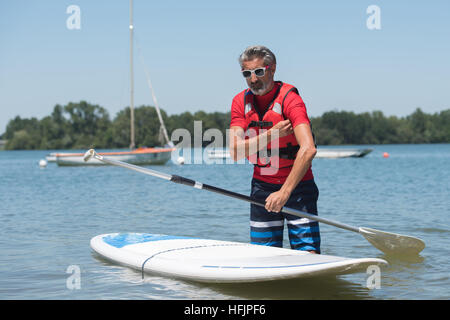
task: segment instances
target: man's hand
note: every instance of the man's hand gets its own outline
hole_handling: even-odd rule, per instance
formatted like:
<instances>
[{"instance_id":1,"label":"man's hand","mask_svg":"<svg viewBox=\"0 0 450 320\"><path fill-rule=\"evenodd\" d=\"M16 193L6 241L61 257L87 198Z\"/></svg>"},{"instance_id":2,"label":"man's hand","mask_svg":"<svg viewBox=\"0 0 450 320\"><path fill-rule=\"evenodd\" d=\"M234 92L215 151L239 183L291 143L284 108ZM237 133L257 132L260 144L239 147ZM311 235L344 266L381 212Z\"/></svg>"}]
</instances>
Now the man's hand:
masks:
<instances>
[{"instance_id":1,"label":"man's hand","mask_svg":"<svg viewBox=\"0 0 450 320\"><path fill-rule=\"evenodd\" d=\"M278 137L280 138L291 134L294 132L291 124L290 120L284 120L279 122L270 129L271 130L278 130Z\"/></svg>"},{"instance_id":2,"label":"man's hand","mask_svg":"<svg viewBox=\"0 0 450 320\"><path fill-rule=\"evenodd\" d=\"M280 212L283 207L288 200L291 194L287 192L282 190L279 190L279 191L271 193L266 199L265 209L270 212Z\"/></svg>"}]
</instances>

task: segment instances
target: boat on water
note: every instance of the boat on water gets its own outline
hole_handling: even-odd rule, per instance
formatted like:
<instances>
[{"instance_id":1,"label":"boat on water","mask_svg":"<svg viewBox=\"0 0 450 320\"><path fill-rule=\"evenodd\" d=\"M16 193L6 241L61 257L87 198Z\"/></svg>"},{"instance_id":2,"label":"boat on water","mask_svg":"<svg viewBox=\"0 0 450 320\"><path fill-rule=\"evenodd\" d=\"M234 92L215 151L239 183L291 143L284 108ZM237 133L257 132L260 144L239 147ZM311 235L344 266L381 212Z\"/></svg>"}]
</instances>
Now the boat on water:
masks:
<instances>
[{"instance_id":1,"label":"boat on water","mask_svg":"<svg viewBox=\"0 0 450 320\"><path fill-rule=\"evenodd\" d=\"M366 156L368 154L374 150L370 149L326 149L318 148L317 151L315 158L345 158L354 157L358 158Z\"/></svg>"},{"instance_id":2,"label":"boat on water","mask_svg":"<svg viewBox=\"0 0 450 320\"><path fill-rule=\"evenodd\" d=\"M315 158L338 158L359 157L363 157L373 151L373 149L331 149L318 148ZM208 157L211 159L225 159L230 157L230 152L225 149L212 149L208 151Z\"/></svg>"},{"instance_id":3,"label":"boat on water","mask_svg":"<svg viewBox=\"0 0 450 320\"><path fill-rule=\"evenodd\" d=\"M158 103L147 71L145 72L147 79L148 85L151 91L159 121L161 126L160 131L166 142L165 147L149 147L135 148L134 91L133 56L133 32L134 28L133 23L133 8L132 1L130 1L130 23L129 27L130 33L130 117L130 150L126 151L119 150L111 152L98 153L101 155L116 160L138 165L164 165L171 157L172 151L176 150L173 143L168 137L167 129L164 124ZM59 166L105 165L105 163L94 159L86 163L83 158L84 153L52 153L46 156L47 162L55 162Z\"/></svg>"},{"instance_id":4,"label":"boat on water","mask_svg":"<svg viewBox=\"0 0 450 320\"><path fill-rule=\"evenodd\" d=\"M48 154L45 158L48 163L52 162L56 162L56 154L58 153L52 153Z\"/></svg>"},{"instance_id":5,"label":"boat on water","mask_svg":"<svg viewBox=\"0 0 450 320\"><path fill-rule=\"evenodd\" d=\"M108 158L137 165L146 165L150 164L155 165L164 165L171 157L171 153L175 148L139 148L132 151L98 152L99 154ZM96 159L86 162L83 160L84 153L57 153L55 156L55 162L60 166L101 165L105 165L105 163Z\"/></svg>"},{"instance_id":6,"label":"boat on water","mask_svg":"<svg viewBox=\"0 0 450 320\"><path fill-rule=\"evenodd\" d=\"M222 149L212 149L208 151L208 157L211 159L221 159L230 158L230 153L228 150Z\"/></svg>"}]
</instances>

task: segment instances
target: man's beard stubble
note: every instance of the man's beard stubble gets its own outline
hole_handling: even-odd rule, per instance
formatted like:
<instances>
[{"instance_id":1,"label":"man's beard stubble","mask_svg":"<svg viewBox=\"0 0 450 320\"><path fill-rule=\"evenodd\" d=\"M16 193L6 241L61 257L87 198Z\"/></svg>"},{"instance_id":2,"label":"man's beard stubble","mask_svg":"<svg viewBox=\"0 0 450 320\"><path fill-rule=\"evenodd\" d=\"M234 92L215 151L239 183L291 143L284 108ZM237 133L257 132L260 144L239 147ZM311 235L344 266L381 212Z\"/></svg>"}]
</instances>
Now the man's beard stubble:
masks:
<instances>
[{"instance_id":1,"label":"man's beard stubble","mask_svg":"<svg viewBox=\"0 0 450 320\"><path fill-rule=\"evenodd\" d=\"M269 84L269 82L266 83L260 80L255 81L257 82L251 83L249 85L250 89L254 95L263 95L267 93L266 91L267 91Z\"/></svg>"}]
</instances>

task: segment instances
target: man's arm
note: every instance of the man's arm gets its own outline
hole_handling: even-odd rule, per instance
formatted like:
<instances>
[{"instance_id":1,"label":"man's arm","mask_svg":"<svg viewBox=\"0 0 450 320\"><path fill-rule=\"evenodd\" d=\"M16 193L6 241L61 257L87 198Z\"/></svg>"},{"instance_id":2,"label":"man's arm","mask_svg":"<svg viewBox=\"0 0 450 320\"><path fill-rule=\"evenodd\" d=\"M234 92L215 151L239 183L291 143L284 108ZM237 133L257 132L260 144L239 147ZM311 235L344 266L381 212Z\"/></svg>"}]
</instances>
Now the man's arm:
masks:
<instances>
[{"instance_id":1,"label":"man's arm","mask_svg":"<svg viewBox=\"0 0 450 320\"><path fill-rule=\"evenodd\" d=\"M310 126L309 124L301 123L294 128L294 133L300 148L298 152L291 171L280 190L269 195L269 196L266 200L266 210L275 212L279 212L288 200L292 192L302 179L309 168L316 153L316 149Z\"/></svg>"}]
</instances>

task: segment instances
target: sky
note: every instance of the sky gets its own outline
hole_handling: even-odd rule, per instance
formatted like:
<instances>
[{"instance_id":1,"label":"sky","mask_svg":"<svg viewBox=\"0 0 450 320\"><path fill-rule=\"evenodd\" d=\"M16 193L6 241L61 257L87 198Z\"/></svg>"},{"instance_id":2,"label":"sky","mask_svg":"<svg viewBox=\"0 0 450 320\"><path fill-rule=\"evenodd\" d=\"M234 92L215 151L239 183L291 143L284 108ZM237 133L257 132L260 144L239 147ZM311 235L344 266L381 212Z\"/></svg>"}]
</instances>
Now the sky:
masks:
<instances>
[{"instance_id":1,"label":"sky","mask_svg":"<svg viewBox=\"0 0 450 320\"><path fill-rule=\"evenodd\" d=\"M330 110L344 110L359 113L380 110L386 115L407 116L419 107L425 112L433 113L450 108L450 0L421 1L391 0L294 1L238 0L217 1L205 0L173 1L133 0L135 106L154 105L144 70L149 73L160 107L169 114L178 114L187 111L228 112L234 95L247 88L238 63L239 54L249 45L260 44L269 47L277 56L277 70L275 79L295 85L306 104L309 116L319 116ZM40 119L50 114L55 106L83 100L105 107L113 120L117 112L130 105L129 0L56 0L36 1L0 1L0 134L5 131L8 121L17 116ZM79 28L68 28L75 22L73 12L66 11L72 4L79 8ZM367 9L373 6L379 9L378 13Z\"/></svg>"}]
</instances>

